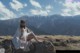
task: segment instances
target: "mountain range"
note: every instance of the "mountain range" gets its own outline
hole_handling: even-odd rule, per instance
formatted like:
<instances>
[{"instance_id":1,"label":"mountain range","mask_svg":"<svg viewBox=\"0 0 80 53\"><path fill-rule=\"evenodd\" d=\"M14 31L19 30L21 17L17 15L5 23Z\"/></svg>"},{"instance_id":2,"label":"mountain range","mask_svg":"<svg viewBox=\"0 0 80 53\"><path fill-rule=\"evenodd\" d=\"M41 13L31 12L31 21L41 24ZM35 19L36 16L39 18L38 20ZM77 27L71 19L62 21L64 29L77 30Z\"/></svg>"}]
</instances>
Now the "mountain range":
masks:
<instances>
[{"instance_id":1,"label":"mountain range","mask_svg":"<svg viewBox=\"0 0 80 53\"><path fill-rule=\"evenodd\" d=\"M19 26L19 21L22 19L24 19L26 22L27 27L30 29L36 34L43 35L41 34L46 35L80 35L80 15L72 16L64 16L58 15L44 16L28 16L26 15L18 18L6 20L0 20L0 35L14 35L16 31L16 30Z\"/></svg>"}]
</instances>

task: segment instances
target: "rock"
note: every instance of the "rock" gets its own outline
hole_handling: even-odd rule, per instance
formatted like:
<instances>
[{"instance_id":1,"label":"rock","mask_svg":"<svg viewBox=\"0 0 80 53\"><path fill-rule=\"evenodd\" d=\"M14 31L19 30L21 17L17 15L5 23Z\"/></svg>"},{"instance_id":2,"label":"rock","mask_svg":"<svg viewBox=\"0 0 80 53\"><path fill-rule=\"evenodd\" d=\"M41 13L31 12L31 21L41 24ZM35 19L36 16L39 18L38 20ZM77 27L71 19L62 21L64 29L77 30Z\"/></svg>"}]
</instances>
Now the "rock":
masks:
<instances>
[{"instance_id":1,"label":"rock","mask_svg":"<svg viewBox=\"0 0 80 53\"><path fill-rule=\"evenodd\" d=\"M30 49L30 52L27 52L27 53L56 53L56 51L54 45L53 46L52 42L48 41L44 41L42 42L33 42L33 43L30 47L31 51ZM1 51L4 52L5 51L5 53L26 53L26 52L24 52L25 51L18 49L20 50L17 50L15 49L13 44L11 40L4 40L2 46L4 49L5 50L2 49L1 48L0 53Z\"/></svg>"},{"instance_id":2,"label":"rock","mask_svg":"<svg viewBox=\"0 0 80 53\"><path fill-rule=\"evenodd\" d=\"M55 46L67 46L67 44L66 40L60 39L56 39L54 40L48 40Z\"/></svg>"},{"instance_id":3,"label":"rock","mask_svg":"<svg viewBox=\"0 0 80 53\"><path fill-rule=\"evenodd\" d=\"M48 41L42 41L44 42L35 43L36 47L36 52L34 53L56 53L54 45L50 42Z\"/></svg>"},{"instance_id":4,"label":"rock","mask_svg":"<svg viewBox=\"0 0 80 53\"><path fill-rule=\"evenodd\" d=\"M65 42L61 42L61 46L67 46L67 43Z\"/></svg>"},{"instance_id":5,"label":"rock","mask_svg":"<svg viewBox=\"0 0 80 53\"><path fill-rule=\"evenodd\" d=\"M31 51L29 53L56 53L56 51L53 44L51 42L48 42L48 41L43 41L43 42L33 42L34 48L31 45L32 48ZM21 53L25 53L25 52L22 52L22 50L19 49L19 50L17 50L17 53L20 53L21 52ZM28 52L27 52L28 53Z\"/></svg>"},{"instance_id":6,"label":"rock","mask_svg":"<svg viewBox=\"0 0 80 53\"><path fill-rule=\"evenodd\" d=\"M2 46L5 50L5 53L13 53L13 45L11 40L6 40L2 41Z\"/></svg>"},{"instance_id":7,"label":"rock","mask_svg":"<svg viewBox=\"0 0 80 53\"><path fill-rule=\"evenodd\" d=\"M67 41L70 43L79 43L79 41L77 40L75 40L71 38Z\"/></svg>"},{"instance_id":8,"label":"rock","mask_svg":"<svg viewBox=\"0 0 80 53\"><path fill-rule=\"evenodd\" d=\"M60 39L56 39L55 38L56 42L60 42Z\"/></svg>"},{"instance_id":9,"label":"rock","mask_svg":"<svg viewBox=\"0 0 80 53\"><path fill-rule=\"evenodd\" d=\"M5 49L4 48L0 48L0 53L5 53Z\"/></svg>"}]
</instances>

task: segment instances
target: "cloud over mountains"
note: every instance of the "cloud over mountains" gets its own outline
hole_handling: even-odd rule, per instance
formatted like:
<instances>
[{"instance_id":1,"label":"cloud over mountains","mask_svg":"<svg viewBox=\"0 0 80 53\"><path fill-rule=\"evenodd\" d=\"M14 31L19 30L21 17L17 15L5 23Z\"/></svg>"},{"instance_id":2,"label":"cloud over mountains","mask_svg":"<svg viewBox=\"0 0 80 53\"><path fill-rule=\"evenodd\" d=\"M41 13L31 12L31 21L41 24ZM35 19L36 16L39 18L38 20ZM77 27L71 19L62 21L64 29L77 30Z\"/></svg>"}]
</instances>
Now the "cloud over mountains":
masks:
<instances>
[{"instance_id":1,"label":"cloud over mountains","mask_svg":"<svg viewBox=\"0 0 80 53\"><path fill-rule=\"evenodd\" d=\"M25 15L31 16L34 15L47 16L55 14L59 14L65 16L71 16L80 15L80 0L48 0L50 1L46 0L6 0L6 2L5 2L2 0L0 0L0 20L3 20L15 18Z\"/></svg>"}]
</instances>

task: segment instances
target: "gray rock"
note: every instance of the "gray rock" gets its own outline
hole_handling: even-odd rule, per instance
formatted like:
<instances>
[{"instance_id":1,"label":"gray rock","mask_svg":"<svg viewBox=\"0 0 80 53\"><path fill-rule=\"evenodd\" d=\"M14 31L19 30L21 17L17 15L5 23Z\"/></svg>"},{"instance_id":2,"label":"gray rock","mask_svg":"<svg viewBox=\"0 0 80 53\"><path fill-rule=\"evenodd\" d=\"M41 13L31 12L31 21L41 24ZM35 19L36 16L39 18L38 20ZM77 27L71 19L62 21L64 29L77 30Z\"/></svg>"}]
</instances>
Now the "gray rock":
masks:
<instances>
[{"instance_id":1,"label":"gray rock","mask_svg":"<svg viewBox=\"0 0 80 53\"><path fill-rule=\"evenodd\" d=\"M56 53L55 47L54 46L51 42L47 41L42 42L36 43L36 52L34 53Z\"/></svg>"},{"instance_id":2,"label":"gray rock","mask_svg":"<svg viewBox=\"0 0 80 53\"><path fill-rule=\"evenodd\" d=\"M33 42L33 45L31 45L30 49L32 50L29 53L56 53L56 51L54 45L52 44L52 42L49 41L43 41L43 42ZM20 53L21 52L21 53L26 53L26 52L23 51L23 50L17 50L14 47L13 43L11 42L11 40L5 40L5 41L3 41L3 46L5 48L5 50L3 49L0 50L0 53L2 52L5 52L5 53ZM28 53L28 52L27 53Z\"/></svg>"},{"instance_id":3,"label":"gray rock","mask_svg":"<svg viewBox=\"0 0 80 53\"><path fill-rule=\"evenodd\" d=\"M5 53L5 49L4 48L0 48L0 53Z\"/></svg>"}]
</instances>

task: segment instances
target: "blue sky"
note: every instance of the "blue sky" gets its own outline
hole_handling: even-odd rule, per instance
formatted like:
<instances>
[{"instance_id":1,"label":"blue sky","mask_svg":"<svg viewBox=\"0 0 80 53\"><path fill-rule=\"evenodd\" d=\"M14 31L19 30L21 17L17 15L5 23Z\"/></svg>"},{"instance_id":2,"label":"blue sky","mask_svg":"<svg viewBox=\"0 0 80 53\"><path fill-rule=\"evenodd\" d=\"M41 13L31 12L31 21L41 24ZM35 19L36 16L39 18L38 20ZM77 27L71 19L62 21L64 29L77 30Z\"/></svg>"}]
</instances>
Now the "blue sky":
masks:
<instances>
[{"instance_id":1,"label":"blue sky","mask_svg":"<svg viewBox=\"0 0 80 53\"><path fill-rule=\"evenodd\" d=\"M48 16L56 14L59 14L63 16L71 16L80 15L80 0L0 0L0 20L4 20L9 19L20 17L25 15L32 16L37 15L44 16Z\"/></svg>"}]
</instances>

